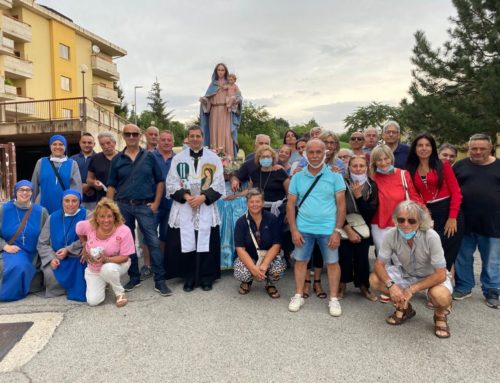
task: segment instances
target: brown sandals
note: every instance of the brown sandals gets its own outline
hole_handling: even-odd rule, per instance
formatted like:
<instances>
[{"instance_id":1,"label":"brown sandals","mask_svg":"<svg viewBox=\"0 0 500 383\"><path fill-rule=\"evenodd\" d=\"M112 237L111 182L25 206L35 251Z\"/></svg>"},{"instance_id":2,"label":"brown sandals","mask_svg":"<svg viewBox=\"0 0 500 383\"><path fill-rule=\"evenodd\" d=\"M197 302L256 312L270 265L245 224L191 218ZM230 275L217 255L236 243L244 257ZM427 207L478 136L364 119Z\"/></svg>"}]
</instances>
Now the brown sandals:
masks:
<instances>
[{"instance_id":1,"label":"brown sandals","mask_svg":"<svg viewBox=\"0 0 500 383\"><path fill-rule=\"evenodd\" d=\"M436 311L434 314L434 332L436 336L437 337L441 339L449 338L450 336L450 329L447 322L447 314L445 313L439 314L438 315Z\"/></svg>"},{"instance_id":2,"label":"brown sandals","mask_svg":"<svg viewBox=\"0 0 500 383\"><path fill-rule=\"evenodd\" d=\"M327 295L323 290L322 286L321 285L321 280L314 280L313 289L316 295L319 299L324 299L328 296Z\"/></svg>"},{"instance_id":3,"label":"brown sandals","mask_svg":"<svg viewBox=\"0 0 500 383\"><path fill-rule=\"evenodd\" d=\"M266 291L270 298L275 299L280 298L280 294L277 289L274 285L266 285L265 288Z\"/></svg>"},{"instance_id":4,"label":"brown sandals","mask_svg":"<svg viewBox=\"0 0 500 383\"><path fill-rule=\"evenodd\" d=\"M413 317L417 313L413 309L410 303L408 303L408 305L406 309L396 308L396 311L390 316L386 318L386 323L390 324L391 325L401 325L407 320Z\"/></svg>"},{"instance_id":5,"label":"brown sandals","mask_svg":"<svg viewBox=\"0 0 500 383\"><path fill-rule=\"evenodd\" d=\"M244 295L248 294L250 292L252 284L252 281L248 282L242 282L239 287L239 291L238 289L239 294Z\"/></svg>"}]
</instances>

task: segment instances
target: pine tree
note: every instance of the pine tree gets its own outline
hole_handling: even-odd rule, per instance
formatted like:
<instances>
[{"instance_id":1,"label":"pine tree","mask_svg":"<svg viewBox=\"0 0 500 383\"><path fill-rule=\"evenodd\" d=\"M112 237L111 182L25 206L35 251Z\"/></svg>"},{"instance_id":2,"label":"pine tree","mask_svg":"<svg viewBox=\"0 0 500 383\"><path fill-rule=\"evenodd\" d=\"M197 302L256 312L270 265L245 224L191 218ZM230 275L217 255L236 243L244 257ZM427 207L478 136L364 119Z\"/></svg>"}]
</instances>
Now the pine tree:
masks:
<instances>
[{"instance_id":1,"label":"pine tree","mask_svg":"<svg viewBox=\"0 0 500 383\"><path fill-rule=\"evenodd\" d=\"M115 106L114 110L115 114L116 114L126 119L130 116L127 115L129 114L128 105L127 103L124 103L124 93L122 87L117 83L119 82L114 82L113 85L114 89L117 93L120 103L119 105Z\"/></svg>"},{"instance_id":2,"label":"pine tree","mask_svg":"<svg viewBox=\"0 0 500 383\"><path fill-rule=\"evenodd\" d=\"M161 130L169 129L170 122L173 118L172 111L168 112L166 110L166 106L167 102L162 99L161 93L162 89L161 90L160 84L157 79L156 79L152 86L152 87L147 98L150 102L147 104L151 110L151 120L155 121L155 125Z\"/></svg>"},{"instance_id":3,"label":"pine tree","mask_svg":"<svg viewBox=\"0 0 500 383\"><path fill-rule=\"evenodd\" d=\"M402 101L403 117L414 131L426 131L432 133L440 141L448 141L458 144L466 142L470 135L479 132L488 133L493 137L500 129L500 0L452 0L457 10L457 17L451 18L452 26L448 31L449 39L441 48L433 49L422 31L415 32L416 45L413 50L412 62L416 67L412 72L413 79L409 91L411 99Z\"/></svg>"}]
</instances>

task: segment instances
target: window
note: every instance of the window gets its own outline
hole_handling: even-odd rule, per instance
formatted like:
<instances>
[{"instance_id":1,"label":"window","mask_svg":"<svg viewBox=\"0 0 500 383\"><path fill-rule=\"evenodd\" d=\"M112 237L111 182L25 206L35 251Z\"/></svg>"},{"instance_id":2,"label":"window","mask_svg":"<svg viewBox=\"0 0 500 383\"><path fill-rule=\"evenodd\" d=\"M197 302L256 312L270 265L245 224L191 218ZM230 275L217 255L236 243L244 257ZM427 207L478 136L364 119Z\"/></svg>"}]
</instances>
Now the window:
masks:
<instances>
[{"instance_id":1,"label":"window","mask_svg":"<svg viewBox=\"0 0 500 383\"><path fill-rule=\"evenodd\" d=\"M69 60L70 56L70 49L69 47L65 45L60 43L59 45L59 49L60 57L64 59Z\"/></svg>"},{"instance_id":2,"label":"window","mask_svg":"<svg viewBox=\"0 0 500 383\"><path fill-rule=\"evenodd\" d=\"M60 77L61 85L61 89L67 91L71 91L71 79L67 77L63 76Z\"/></svg>"},{"instance_id":3,"label":"window","mask_svg":"<svg viewBox=\"0 0 500 383\"><path fill-rule=\"evenodd\" d=\"M71 119L72 117L72 110L70 109L62 108L61 112L61 116L62 118Z\"/></svg>"}]
</instances>

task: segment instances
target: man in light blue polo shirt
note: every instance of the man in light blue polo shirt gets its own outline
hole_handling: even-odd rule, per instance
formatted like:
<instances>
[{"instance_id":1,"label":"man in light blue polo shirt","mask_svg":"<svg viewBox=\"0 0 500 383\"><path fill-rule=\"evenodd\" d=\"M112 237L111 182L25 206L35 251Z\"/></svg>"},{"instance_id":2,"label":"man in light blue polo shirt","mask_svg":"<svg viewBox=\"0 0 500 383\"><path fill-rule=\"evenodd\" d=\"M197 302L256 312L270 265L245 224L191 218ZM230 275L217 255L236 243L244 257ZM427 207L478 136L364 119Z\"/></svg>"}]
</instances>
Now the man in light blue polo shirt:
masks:
<instances>
[{"instance_id":1,"label":"man in light blue polo shirt","mask_svg":"<svg viewBox=\"0 0 500 383\"><path fill-rule=\"evenodd\" d=\"M345 184L341 175L331 171L330 167L325 165L325 143L318 139L312 139L307 143L306 152L308 166L292 177L288 192L287 215L295 249L293 254L296 261L294 270L296 287L296 294L292 297L288 311L297 312L304 303L303 288L307 271L307 264L311 256L315 241L319 245L324 261L327 265L330 296L329 305L329 311L332 316L341 316L341 308L337 296L340 277L340 268L338 262L338 249L341 239L340 232L345 220ZM305 199L303 198L317 178L318 181ZM295 206L300 204L303 199L304 201L299 208L297 217L295 217Z\"/></svg>"}]
</instances>

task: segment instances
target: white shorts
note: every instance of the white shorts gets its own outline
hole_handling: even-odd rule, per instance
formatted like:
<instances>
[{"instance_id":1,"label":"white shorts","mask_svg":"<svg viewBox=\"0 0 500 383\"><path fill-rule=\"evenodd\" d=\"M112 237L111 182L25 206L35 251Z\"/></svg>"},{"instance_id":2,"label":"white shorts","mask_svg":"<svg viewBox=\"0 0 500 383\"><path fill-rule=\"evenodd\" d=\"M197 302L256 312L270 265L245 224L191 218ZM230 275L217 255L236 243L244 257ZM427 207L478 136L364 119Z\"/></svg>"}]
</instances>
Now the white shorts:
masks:
<instances>
[{"instance_id":1,"label":"white shorts","mask_svg":"<svg viewBox=\"0 0 500 383\"><path fill-rule=\"evenodd\" d=\"M403 289L407 288L411 285L416 283L420 281L425 278L405 276L400 266L386 265L386 270L391 280L393 280L397 285ZM451 295L453 292L453 288L450 277L451 275L448 271L447 273L446 280L439 285L446 287L449 290Z\"/></svg>"}]
</instances>

